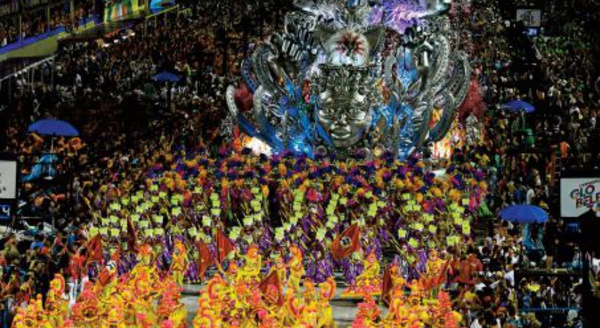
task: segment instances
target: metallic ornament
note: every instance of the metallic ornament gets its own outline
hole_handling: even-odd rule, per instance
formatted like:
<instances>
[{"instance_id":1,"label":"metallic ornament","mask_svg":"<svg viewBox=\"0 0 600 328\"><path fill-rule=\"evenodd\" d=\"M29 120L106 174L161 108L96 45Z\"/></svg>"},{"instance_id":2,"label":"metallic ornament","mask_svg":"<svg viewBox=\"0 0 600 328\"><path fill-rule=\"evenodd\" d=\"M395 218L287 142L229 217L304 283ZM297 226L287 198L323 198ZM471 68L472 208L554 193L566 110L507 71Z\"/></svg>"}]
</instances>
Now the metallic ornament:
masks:
<instances>
[{"instance_id":1,"label":"metallic ornament","mask_svg":"<svg viewBox=\"0 0 600 328\"><path fill-rule=\"evenodd\" d=\"M388 149L399 158L405 158L428 143L439 141L447 134L468 91L471 72L466 56L450 47L456 37L446 14L450 7L450 0L391 0L375 1L351 0L343 1L295 1L299 10L286 14L284 30L273 34L269 41L257 47L251 57L242 62L242 80L253 94L254 107L249 113L243 113L238 109L233 98L235 87L227 89L227 103L232 115L244 132L269 144L275 152L287 150L312 156L316 153L354 154L360 149L374 155Z\"/></svg>"}]
</instances>

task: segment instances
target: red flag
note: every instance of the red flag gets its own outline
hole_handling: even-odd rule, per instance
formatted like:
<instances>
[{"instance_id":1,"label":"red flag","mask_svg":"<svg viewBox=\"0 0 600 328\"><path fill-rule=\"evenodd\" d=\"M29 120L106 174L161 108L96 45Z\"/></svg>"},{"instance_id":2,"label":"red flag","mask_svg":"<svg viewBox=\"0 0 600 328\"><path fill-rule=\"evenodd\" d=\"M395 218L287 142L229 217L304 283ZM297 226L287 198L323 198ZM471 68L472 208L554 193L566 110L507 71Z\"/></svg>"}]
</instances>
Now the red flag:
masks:
<instances>
[{"instance_id":1,"label":"red flag","mask_svg":"<svg viewBox=\"0 0 600 328\"><path fill-rule=\"evenodd\" d=\"M198 267L199 272L199 276L202 282L204 279L204 275L206 270L209 266L213 264L214 260L211 252L207 245L202 241L201 240L197 242L197 246L199 253Z\"/></svg>"},{"instance_id":2,"label":"red flag","mask_svg":"<svg viewBox=\"0 0 600 328\"><path fill-rule=\"evenodd\" d=\"M391 291L393 287L392 274L391 275L392 264L390 264L385 270L384 272L382 286L382 295L381 297L384 303L388 306L390 305Z\"/></svg>"},{"instance_id":3,"label":"red flag","mask_svg":"<svg viewBox=\"0 0 600 328\"><path fill-rule=\"evenodd\" d=\"M83 271L84 266L86 266L86 258L82 255L81 254L79 249L76 254L71 257L70 261L69 266L67 269L69 274L73 277L77 279L81 276L81 274Z\"/></svg>"},{"instance_id":4,"label":"red flag","mask_svg":"<svg viewBox=\"0 0 600 328\"><path fill-rule=\"evenodd\" d=\"M432 284L431 288L434 288L439 286L447 281L447 279L446 275L450 262L450 260L447 260L438 276L433 278L431 282Z\"/></svg>"},{"instance_id":5,"label":"red flag","mask_svg":"<svg viewBox=\"0 0 600 328\"><path fill-rule=\"evenodd\" d=\"M217 251L217 257L216 259L219 264L221 264L229 254L231 252L235 249L235 246L222 230L218 229L216 235L215 239Z\"/></svg>"},{"instance_id":6,"label":"red flag","mask_svg":"<svg viewBox=\"0 0 600 328\"><path fill-rule=\"evenodd\" d=\"M285 300L283 295L281 283L278 275L276 270L272 270L270 274L259 284L259 288L264 296L266 302L271 304L275 304L275 303L279 306L283 306Z\"/></svg>"},{"instance_id":7,"label":"red flag","mask_svg":"<svg viewBox=\"0 0 600 328\"><path fill-rule=\"evenodd\" d=\"M137 238L136 234L135 229L131 220L129 216L127 219L127 240L128 250L134 252L136 251L136 244Z\"/></svg>"},{"instance_id":8,"label":"red flag","mask_svg":"<svg viewBox=\"0 0 600 328\"><path fill-rule=\"evenodd\" d=\"M355 252L360 248L360 230L357 223L355 223L344 231L342 234L337 236L333 241L331 245L331 250L333 257L337 260L341 259L346 258Z\"/></svg>"},{"instance_id":9,"label":"red flag","mask_svg":"<svg viewBox=\"0 0 600 328\"><path fill-rule=\"evenodd\" d=\"M98 234L89 240L86 247L88 252L87 257L87 263L98 262L102 262L103 258L102 245L102 241L101 236L102 235Z\"/></svg>"},{"instance_id":10,"label":"red flag","mask_svg":"<svg viewBox=\"0 0 600 328\"><path fill-rule=\"evenodd\" d=\"M98 283L102 286L107 286L108 284L116 279L118 271L116 263L115 262L114 266L111 264L108 266L103 267L98 275Z\"/></svg>"}]
</instances>

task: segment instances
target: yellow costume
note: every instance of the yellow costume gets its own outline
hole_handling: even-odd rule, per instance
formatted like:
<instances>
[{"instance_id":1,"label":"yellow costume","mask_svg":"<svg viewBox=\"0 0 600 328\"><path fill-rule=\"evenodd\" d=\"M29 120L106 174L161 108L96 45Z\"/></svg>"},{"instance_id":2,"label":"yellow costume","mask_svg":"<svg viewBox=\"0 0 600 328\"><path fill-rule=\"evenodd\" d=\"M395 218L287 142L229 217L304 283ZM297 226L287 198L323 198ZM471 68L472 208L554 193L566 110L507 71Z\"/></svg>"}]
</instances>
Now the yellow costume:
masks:
<instances>
[{"instance_id":1,"label":"yellow costume","mask_svg":"<svg viewBox=\"0 0 600 328\"><path fill-rule=\"evenodd\" d=\"M254 284L258 283L259 279L260 270L262 265L262 258L258 251L258 247L252 243L249 248L245 257L245 262L238 272L239 276L244 283L250 284Z\"/></svg>"},{"instance_id":2,"label":"yellow costume","mask_svg":"<svg viewBox=\"0 0 600 328\"><path fill-rule=\"evenodd\" d=\"M303 263L303 256L301 250L296 246L291 246L290 249L291 258L288 262L287 265L290 271L288 283L288 286L292 287L295 292L300 292L300 282L302 278L305 274L305 271Z\"/></svg>"},{"instance_id":3,"label":"yellow costume","mask_svg":"<svg viewBox=\"0 0 600 328\"><path fill-rule=\"evenodd\" d=\"M439 275L444 265L444 260L440 259L438 256L438 252L435 250L431 250L429 254L427 263L426 264L426 272L428 277L431 278L437 278Z\"/></svg>"},{"instance_id":4,"label":"yellow costume","mask_svg":"<svg viewBox=\"0 0 600 328\"><path fill-rule=\"evenodd\" d=\"M286 266L281 256L277 256L275 261L275 265L271 267L270 271L274 270L278 273L277 274L279 280L282 285L286 285L287 277L287 273Z\"/></svg>"},{"instance_id":5,"label":"yellow costume","mask_svg":"<svg viewBox=\"0 0 600 328\"><path fill-rule=\"evenodd\" d=\"M179 287L183 286L184 275L189 265L189 261L186 248L181 241L177 240L175 243L173 252L172 257L171 272L174 280Z\"/></svg>"},{"instance_id":6,"label":"yellow costume","mask_svg":"<svg viewBox=\"0 0 600 328\"><path fill-rule=\"evenodd\" d=\"M334 298L336 291L336 283L333 277L329 277L324 283L319 284L318 301L317 299L318 311L318 318L317 327L324 327L328 328L335 327L335 323L333 317L333 309L329 301Z\"/></svg>"},{"instance_id":7,"label":"yellow costume","mask_svg":"<svg viewBox=\"0 0 600 328\"><path fill-rule=\"evenodd\" d=\"M13 323L13 327L28 328L53 328L53 325L48 321L47 316L44 310L41 306L41 299L39 302L37 299L30 301L25 311L19 311L15 317Z\"/></svg>"},{"instance_id":8,"label":"yellow costume","mask_svg":"<svg viewBox=\"0 0 600 328\"><path fill-rule=\"evenodd\" d=\"M409 309L406 305L404 291L398 288L399 289L393 289L390 304L388 317L386 321L392 326L395 324L403 327L406 325L409 313Z\"/></svg>"},{"instance_id":9,"label":"yellow costume","mask_svg":"<svg viewBox=\"0 0 600 328\"><path fill-rule=\"evenodd\" d=\"M364 262L364 267L363 271L356 279L356 286L350 288L341 295L344 297L349 297L369 295L374 296L379 296L382 292L382 281L380 277L380 265L374 252L372 251Z\"/></svg>"},{"instance_id":10,"label":"yellow costume","mask_svg":"<svg viewBox=\"0 0 600 328\"><path fill-rule=\"evenodd\" d=\"M441 284L440 278L444 275L443 269L444 271L445 261L439 258L436 250L431 250L429 254L427 263L426 264L426 274L421 277L423 289L432 292L433 297L437 291L437 287Z\"/></svg>"},{"instance_id":11,"label":"yellow costume","mask_svg":"<svg viewBox=\"0 0 600 328\"><path fill-rule=\"evenodd\" d=\"M69 311L69 306L67 301L63 300L63 296L65 288L65 281L63 276L59 274L55 274L55 278L50 282L50 289L47 295L46 304L46 309L48 313L49 319L52 325L56 327L62 327L65 321Z\"/></svg>"},{"instance_id":12,"label":"yellow costume","mask_svg":"<svg viewBox=\"0 0 600 328\"><path fill-rule=\"evenodd\" d=\"M108 315L106 319L100 326L102 328L127 328L127 326L124 322L122 314L120 310L115 308L112 309L108 311Z\"/></svg>"}]
</instances>

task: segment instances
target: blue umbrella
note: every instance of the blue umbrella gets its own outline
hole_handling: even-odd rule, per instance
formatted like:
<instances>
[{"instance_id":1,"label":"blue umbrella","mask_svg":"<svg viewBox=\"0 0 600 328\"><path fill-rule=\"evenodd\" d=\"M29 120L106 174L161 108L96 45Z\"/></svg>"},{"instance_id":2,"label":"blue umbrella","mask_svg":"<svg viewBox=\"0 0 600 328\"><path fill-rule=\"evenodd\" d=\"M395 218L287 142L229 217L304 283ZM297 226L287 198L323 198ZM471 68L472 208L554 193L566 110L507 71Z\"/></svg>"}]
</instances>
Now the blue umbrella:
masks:
<instances>
[{"instance_id":1,"label":"blue umbrella","mask_svg":"<svg viewBox=\"0 0 600 328\"><path fill-rule=\"evenodd\" d=\"M500 212L500 216L503 220L515 223L542 223L548 221L548 213L544 210L536 206L530 205L514 205L505 208Z\"/></svg>"},{"instance_id":2,"label":"blue umbrella","mask_svg":"<svg viewBox=\"0 0 600 328\"><path fill-rule=\"evenodd\" d=\"M153 80L157 81L158 82L166 82L175 83L180 81L181 77L175 74L165 71L164 71L153 76Z\"/></svg>"},{"instance_id":3,"label":"blue umbrella","mask_svg":"<svg viewBox=\"0 0 600 328\"><path fill-rule=\"evenodd\" d=\"M75 137L79 135L79 132L69 123L65 121L52 119L45 119L36 122L29 126L28 131L30 132L34 132L41 135L61 136L68 137Z\"/></svg>"},{"instance_id":4,"label":"blue umbrella","mask_svg":"<svg viewBox=\"0 0 600 328\"><path fill-rule=\"evenodd\" d=\"M523 111L527 113L531 113L535 111L535 107L532 105L524 101L520 100L515 100L507 103L503 105L503 108L510 112L514 112L512 113Z\"/></svg>"}]
</instances>

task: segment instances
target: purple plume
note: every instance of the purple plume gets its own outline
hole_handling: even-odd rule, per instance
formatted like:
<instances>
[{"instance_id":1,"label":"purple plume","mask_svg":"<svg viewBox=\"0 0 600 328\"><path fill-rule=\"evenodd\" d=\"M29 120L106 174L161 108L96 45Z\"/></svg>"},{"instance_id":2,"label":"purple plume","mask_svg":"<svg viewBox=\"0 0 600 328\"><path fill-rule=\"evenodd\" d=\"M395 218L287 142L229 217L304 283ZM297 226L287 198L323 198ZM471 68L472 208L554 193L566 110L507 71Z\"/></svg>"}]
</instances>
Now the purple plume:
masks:
<instances>
[{"instance_id":1,"label":"purple plume","mask_svg":"<svg viewBox=\"0 0 600 328\"><path fill-rule=\"evenodd\" d=\"M410 0L388 0L383 3L383 7L385 14L384 22L386 26L394 29L400 33L404 33L407 28L415 25L419 25L423 23L423 18L426 14L426 9L424 8L414 1Z\"/></svg>"}]
</instances>

